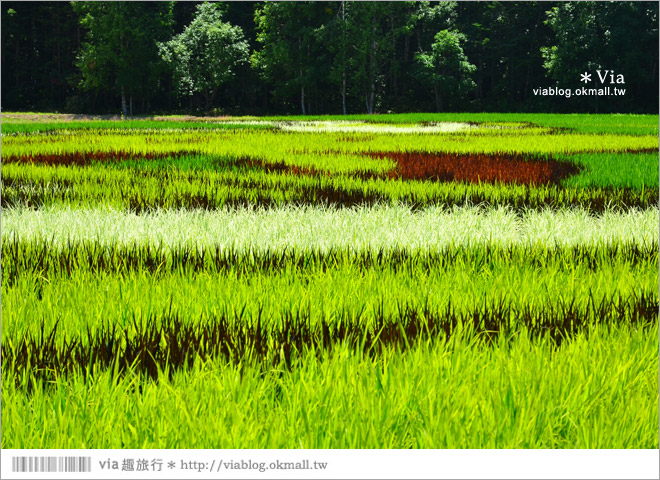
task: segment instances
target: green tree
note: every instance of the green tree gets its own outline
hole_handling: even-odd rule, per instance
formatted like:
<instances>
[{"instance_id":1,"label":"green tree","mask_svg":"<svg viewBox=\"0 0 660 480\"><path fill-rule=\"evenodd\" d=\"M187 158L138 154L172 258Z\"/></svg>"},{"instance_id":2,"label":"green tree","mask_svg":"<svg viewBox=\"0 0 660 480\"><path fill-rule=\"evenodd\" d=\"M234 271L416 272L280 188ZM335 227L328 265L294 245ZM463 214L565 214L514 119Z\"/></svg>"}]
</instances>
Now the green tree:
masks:
<instances>
[{"instance_id":1,"label":"green tree","mask_svg":"<svg viewBox=\"0 0 660 480\"><path fill-rule=\"evenodd\" d=\"M400 102L406 110L428 109L428 86L416 80L420 72L419 64L415 59L415 54L431 50L431 46L434 41L435 34L443 29L456 30L457 2L451 1L437 2L412 2L412 10L406 15L400 16L407 20L403 30L402 67L404 75L402 85L402 97Z\"/></svg>"},{"instance_id":2,"label":"green tree","mask_svg":"<svg viewBox=\"0 0 660 480\"><path fill-rule=\"evenodd\" d=\"M325 32L326 36L326 41L329 46L330 53L332 56L332 65L330 71L330 79L334 84L339 85L342 104L342 114L347 115L347 98L348 72L354 69L354 59L350 54L351 42L349 34L349 23L351 2L344 1L340 1L334 21Z\"/></svg>"},{"instance_id":3,"label":"green tree","mask_svg":"<svg viewBox=\"0 0 660 480\"><path fill-rule=\"evenodd\" d=\"M415 58L420 66L420 78L428 85L432 85L434 94L437 112L442 111L445 103L444 99L449 96L462 96L469 90L476 86L469 75L477 68L469 62L462 49L461 43L466 38L458 31L442 30L436 34L429 53L418 53Z\"/></svg>"},{"instance_id":4,"label":"green tree","mask_svg":"<svg viewBox=\"0 0 660 480\"><path fill-rule=\"evenodd\" d=\"M7 2L3 1L1 7L2 25L0 29L2 36L2 87L3 107L13 109L61 110L65 108L66 99L72 90L67 79L77 72L74 62L77 48L78 18L69 2Z\"/></svg>"},{"instance_id":5,"label":"green tree","mask_svg":"<svg viewBox=\"0 0 660 480\"><path fill-rule=\"evenodd\" d=\"M414 95L406 80L410 78L411 52L414 48L415 38L421 46L421 31L427 22L421 19L426 16L442 17L441 11L451 8L452 2L433 7L426 2L347 2L345 20L342 9L342 38L332 44L345 46L339 50L345 60L337 63L342 66L342 73L348 70L349 92L355 98L360 98L368 113L373 113L378 109L401 105L398 99L403 98L403 105L411 103L411 99ZM348 55L345 52L348 45Z\"/></svg>"},{"instance_id":6,"label":"green tree","mask_svg":"<svg viewBox=\"0 0 660 480\"><path fill-rule=\"evenodd\" d=\"M466 36L467 40L463 45L464 51L477 68L473 78L476 84L475 95L476 104L481 108L486 107L500 111L505 110L522 109L527 110L542 103L545 99L533 95L532 88L546 83L546 72L543 68L543 61L540 49L552 35L551 29L544 23L546 11L554 7L553 3L524 1L520 2L461 2L458 6L456 28ZM547 104L540 107L547 110Z\"/></svg>"},{"instance_id":7,"label":"green tree","mask_svg":"<svg viewBox=\"0 0 660 480\"><path fill-rule=\"evenodd\" d=\"M657 106L658 92L657 86L658 58L658 2L565 2L548 11L546 22L555 34L551 45L542 48L544 66L551 77L566 86L577 86L582 72L592 73L592 82L597 81L596 70L614 72L624 75L627 81L625 96L609 99L604 106L609 109L618 104L620 108L629 110L631 104L643 105L651 103ZM574 105L581 101L597 111L602 108L598 96L571 99Z\"/></svg>"},{"instance_id":8,"label":"green tree","mask_svg":"<svg viewBox=\"0 0 660 480\"><path fill-rule=\"evenodd\" d=\"M384 2L354 2L349 25L349 34L353 45L356 70L352 72L351 76L363 96L367 113L371 114L375 112L378 91L382 89L384 79L383 70L389 56L387 50L391 43L390 33L387 27L388 11L388 4Z\"/></svg>"},{"instance_id":9,"label":"green tree","mask_svg":"<svg viewBox=\"0 0 660 480\"><path fill-rule=\"evenodd\" d=\"M281 99L287 98L297 92L302 114L307 114L310 110L310 92L317 92L319 83L329 76L329 69L327 58L327 49L321 44L323 26L330 20L333 11L326 2L267 2L255 11L255 20L257 31L257 42L261 44L261 48L255 51L252 56L253 67L258 70L263 78L273 83L275 87L275 96Z\"/></svg>"},{"instance_id":10,"label":"green tree","mask_svg":"<svg viewBox=\"0 0 660 480\"><path fill-rule=\"evenodd\" d=\"M230 79L207 88L198 81L196 69L212 65L219 56L223 60L232 47L211 55L206 47L177 49L162 54L171 56L169 69L157 47L192 25L200 2L2 2L0 9L2 45L2 109L103 113L116 110L122 97L123 113L132 113L134 100L139 111L175 109L182 96L190 97L191 105L220 104L237 113L322 113L364 111L413 111L434 108L434 63L416 60L416 53L432 57L434 36L442 30L461 32L467 39L459 45L476 70L471 76L477 88L460 96L440 91L443 109L510 111L585 111L657 113L658 93L658 2L537 2L533 1L431 2L220 2L214 7L223 12L222 21L241 28L251 50L253 63L241 62L219 70ZM599 84L596 69L625 75L625 95L607 97L585 96L566 98L533 95L533 88L546 85L551 78L565 87L582 87L579 74L589 70L594 87ZM201 45L206 37L202 34L194 40Z\"/></svg>"},{"instance_id":11,"label":"green tree","mask_svg":"<svg viewBox=\"0 0 660 480\"><path fill-rule=\"evenodd\" d=\"M597 6L595 2L567 2L553 8L547 12L547 23L556 33L555 44L541 49L544 60L544 66L552 78L561 82L576 85L582 72L595 70L603 64L602 58L604 45L600 36L597 15Z\"/></svg>"},{"instance_id":12,"label":"green tree","mask_svg":"<svg viewBox=\"0 0 660 480\"><path fill-rule=\"evenodd\" d=\"M82 74L82 88L87 89L95 89L111 91L121 96L122 115L132 114L134 95L145 97L155 90L161 65L156 42L169 36L172 22L172 2L74 2L74 9L80 16L80 25L87 30L86 39L81 48L77 62ZM130 103L127 107L127 97Z\"/></svg>"},{"instance_id":13,"label":"green tree","mask_svg":"<svg viewBox=\"0 0 660 480\"><path fill-rule=\"evenodd\" d=\"M239 65L247 63L249 56L249 48L241 28L223 21L222 5L205 2L197 7L195 17L182 33L175 36L167 42L159 44L162 57L172 70L175 89L179 95L192 97L198 94L204 98L206 110L211 108L215 97L219 89L235 76L236 70Z\"/></svg>"}]
</instances>

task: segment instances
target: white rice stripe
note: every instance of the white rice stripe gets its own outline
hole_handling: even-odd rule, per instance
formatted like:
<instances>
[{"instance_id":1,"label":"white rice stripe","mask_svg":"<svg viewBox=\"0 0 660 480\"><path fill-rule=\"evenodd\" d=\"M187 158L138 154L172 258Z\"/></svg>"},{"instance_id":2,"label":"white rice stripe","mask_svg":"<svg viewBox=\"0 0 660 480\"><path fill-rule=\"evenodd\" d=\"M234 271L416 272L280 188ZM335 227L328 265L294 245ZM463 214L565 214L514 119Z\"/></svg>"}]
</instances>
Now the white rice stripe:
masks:
<instances>
[{"instance_id":1,"label":"white rice stripe","mask_svg":"<svg viewBox=\"0 0 660 480\"><path fill-rule=\"evenodd\" d=\"M546 246L609 243L621 241L642 244L659 241L659 213L657 209L613 211L594 216L582 209L570 209L562 211L529 211L519 216L507 208L488 209L477 207L448 208L434 207L415 212L404 206L378 206L367 208L342 209L311 207L287 207L276 209L249 209L209 211L160 210L140 215L106 208L82 209L55 207L38 210L2 209L2 239L15 235L21 238L46 238L61 243L71 240L94 240L103 244L143 242L173 246L179 244L216 245L224 249L252 249L257 250L291 248L323 251L332 248L374 249L389 248L431 249L452 245L468 246L477 244L512 245L542 244Z\"/></svg>"},{"instance_id":2,"label":"white rice stripe","mask_svg":"<svg viewBox=\"0 0 660 480\"><path fill-rule=\"evenodd\" d=\"M346 132L384 134L397 134L442 133L455 132L482 128L477 126L466 123L456 122L438 122L428 125L407 125L385 124L371 124L363 122L323 121L310 121L308 122L281 122L277 125L284 131L303 132Z\"/></svg>"}]
</instances>

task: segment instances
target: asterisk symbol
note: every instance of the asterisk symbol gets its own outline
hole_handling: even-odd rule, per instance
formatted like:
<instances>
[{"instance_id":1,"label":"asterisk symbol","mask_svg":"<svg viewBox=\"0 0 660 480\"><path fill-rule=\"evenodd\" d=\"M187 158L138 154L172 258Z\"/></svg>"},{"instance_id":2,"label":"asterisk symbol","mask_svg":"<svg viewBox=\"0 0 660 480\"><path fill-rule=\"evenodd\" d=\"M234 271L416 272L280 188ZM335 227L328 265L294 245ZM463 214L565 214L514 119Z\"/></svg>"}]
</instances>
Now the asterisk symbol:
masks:
<instances>
[{"instance_id":1,"label":"asterisk symbol","mask_svg":"<svg viewBox=\"0 0 660 480\"><path fill-rule=\"evenodd\" d=\"M169 463L168 461L168 468L172 469L175 468L175 464L176 465L174 461L170 461Z\"/></svg>"},{"instance_id":2,"label":"asterisk symbol","mask_svg":"<svg viewBox=\"0 0 660 480\"><path fill-rule=\"evenodd\" d=\"M587 83L591 81L591 74L586 72L582 74L581 75L581 81L585 83Z\"/></svg>"}]
</instances>

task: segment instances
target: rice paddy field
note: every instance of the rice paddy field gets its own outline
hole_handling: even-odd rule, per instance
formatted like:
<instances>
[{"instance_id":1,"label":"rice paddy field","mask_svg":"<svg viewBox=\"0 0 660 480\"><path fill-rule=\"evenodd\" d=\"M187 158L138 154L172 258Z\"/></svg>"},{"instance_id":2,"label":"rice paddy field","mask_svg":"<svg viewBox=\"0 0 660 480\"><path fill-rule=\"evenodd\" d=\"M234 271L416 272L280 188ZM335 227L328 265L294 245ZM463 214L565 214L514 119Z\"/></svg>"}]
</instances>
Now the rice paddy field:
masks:
<instances>
[{"instance_id":1,"label":"rice paddy field","mask_svg":"<svg viewBox=\"0 0 660 480\"><path fill-rule=\"evenodd\" d=\"M425 114L328 117L153 118L114 120L42 114L3 114L1 164L2 448L634 448L659 448L659 240L658 115Z\"/></svg>"}]
</instances>

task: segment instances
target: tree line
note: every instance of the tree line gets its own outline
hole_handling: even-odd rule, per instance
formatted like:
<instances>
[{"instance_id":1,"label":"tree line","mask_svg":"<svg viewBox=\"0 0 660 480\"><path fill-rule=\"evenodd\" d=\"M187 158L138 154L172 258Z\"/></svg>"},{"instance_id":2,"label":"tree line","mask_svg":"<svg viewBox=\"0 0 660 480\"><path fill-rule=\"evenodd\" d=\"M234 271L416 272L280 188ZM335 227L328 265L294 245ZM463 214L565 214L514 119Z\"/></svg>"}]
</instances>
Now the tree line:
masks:
<instances>
[{"instance_id":1,"label":"tree line","mask_svg":"<svg viewBox=\"0 0 660 480\"><path fill-rule=\"evenodd\" d=\"M235 114L299 113L304 114L439 111L658 112L658 2L365 2L339 1L327 2L2 2L2 109L100 113L147 114L157 112L205 112ZM580 75L586 71L596 77L597 69L625 76L625 96L616 97L571 97L534 95L533 90L550 86L580 88Z\"/></svg>"}]
</instances>

